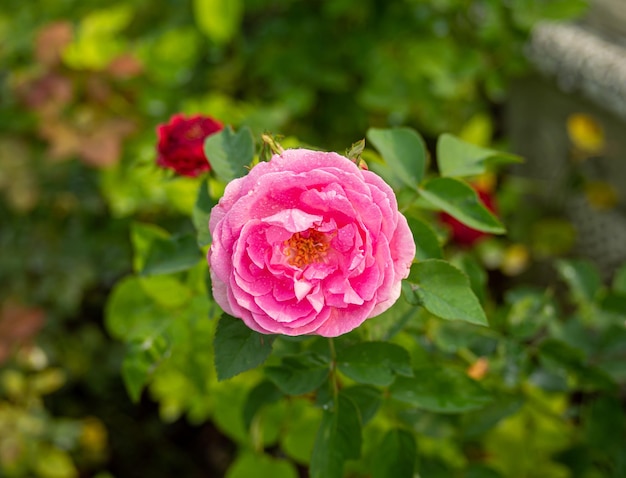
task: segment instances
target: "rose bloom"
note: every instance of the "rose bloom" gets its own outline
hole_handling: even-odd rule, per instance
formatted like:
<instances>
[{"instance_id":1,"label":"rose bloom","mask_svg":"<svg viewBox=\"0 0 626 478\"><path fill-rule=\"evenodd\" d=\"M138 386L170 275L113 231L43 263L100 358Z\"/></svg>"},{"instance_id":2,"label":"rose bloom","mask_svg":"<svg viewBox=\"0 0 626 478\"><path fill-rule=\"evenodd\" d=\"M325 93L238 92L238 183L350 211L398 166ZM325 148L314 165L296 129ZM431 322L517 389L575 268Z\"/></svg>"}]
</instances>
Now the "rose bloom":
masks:
<instances>
[{"instance_id":1,"label":"rose bloom","mask_svg":"<svg viewBox=\"0 0 626 478\"><path fill-rule=\"evenodd\" d=\"M209 227L213 240L208 256L215 299L226 313L242 319L248 327L260 333L292 335L315 334L328 337L338 336L354 329L366 320L387 310L399 298L402 279L407 277L415 252L415 244L405 218L398 210L393 190L376 174L360 169L350 160L337 154L299 149L293 149L272 157L271 161L258 164L245 176L229 183L222 198L211 212Z\"/></svg>"},{"instance_id":2,"label":"rose bloom","mask_svg":"<svg viewBox=\"0 0 626 478\"><path fill-rule=\"evenodd\" d=\"M180 114L175 114L167 124L162 124L157 127L158 142L157 149L157 165L172 169L179 175L193 177L210 170L210 165L204 153L204 142L206 137L222 130L224 125L209 116L196 115L186 118Z\"/></svg>"},{"instance_id":3,"label":"rose bloom","mask_svg":"<svg viewBox=\"0 0 626 478\"><path fill-rule=\"evenodd\" d=\"M460 246L470 247L480 240L489 236L489 234L472 228L462 223L453 217L446 213L440 213L439 216L442 222L448 226L450 230L450 237L451 241ZM474 186L480 200L484 205L488 209L493 213L497 212L494 196L488 191L479 187Z\"/></svg>"}]
</instances>

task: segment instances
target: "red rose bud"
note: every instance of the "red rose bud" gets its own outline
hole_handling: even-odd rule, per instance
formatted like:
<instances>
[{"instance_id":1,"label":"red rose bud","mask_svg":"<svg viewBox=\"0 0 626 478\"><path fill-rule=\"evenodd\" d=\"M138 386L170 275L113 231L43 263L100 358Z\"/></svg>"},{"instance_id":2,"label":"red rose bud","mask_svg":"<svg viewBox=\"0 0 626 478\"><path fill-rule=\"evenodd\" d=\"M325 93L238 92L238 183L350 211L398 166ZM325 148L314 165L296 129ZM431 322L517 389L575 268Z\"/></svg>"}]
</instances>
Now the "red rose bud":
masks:
<instances>
[{"instance_id":1,"label":"red rose bud","mask_svg":"<svg viewBox=\"0 0 626 478\"><path fill-rule=\"evenodd\" d=\"M186 118L180 114L175 114L167 124L162 124L157 127L158 142L157 149L158 154L157 163L161 167L173 169L178 174L183 176L194 177L211 169L209 162L204 153L204 142L206 137L222 130L224 126L218 121L207 116L197 115Z\"/></svg>"},{"instance_id":2,"label":"red rose bud","mask_svg":"<svg viewBox=\"0 0 626 478\"><path fill-rule=\"evenodd\" d=\"M472 228L462 223L448 214L446 213L440 213L440 220L449 227L451 233L450 237L452 242L453 242L460 246L471 246L479 240L490 235L486 233ZM473 185L481 201L487 209L496 214L496 208L495 199L490 192Z\"/></svg>"}]
</instances>

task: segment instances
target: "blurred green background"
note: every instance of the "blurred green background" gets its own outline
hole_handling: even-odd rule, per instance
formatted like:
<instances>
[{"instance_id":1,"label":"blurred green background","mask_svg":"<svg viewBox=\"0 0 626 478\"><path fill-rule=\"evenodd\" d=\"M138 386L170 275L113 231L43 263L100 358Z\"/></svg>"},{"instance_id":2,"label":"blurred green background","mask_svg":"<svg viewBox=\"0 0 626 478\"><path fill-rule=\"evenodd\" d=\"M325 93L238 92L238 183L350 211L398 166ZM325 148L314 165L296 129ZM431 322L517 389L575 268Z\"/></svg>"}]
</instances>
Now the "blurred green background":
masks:
<instances>
[{"instance_id":1,"label":"blurred green background","mask_svg":"<svg viewBox=\"0 0 626 478\"><path fill-rule=\"evenodd\" d=\"M422 133L431 149L438 134L447 130L479 145L507 148L508 139L504 115L510 82L531 71L522 50L533 25L540 20L567 20L583 15L586 5L582 0L200 0L129 0L122 2L99 0L2 0L0 16L0 476L15 477L223 477L236 455L237 444L211 421L169 417L148 395L137 405L131 404L119 375L125 346L111 339L103 326L104 304L114 283L132 270L129 231L132 221L157 222L165 227L191 228L184 216L195 199L195 190L155 167L156 126L177 112L209 114L227 124L250 126L256 135L270 131L330 150L344 151L371 127L410 125ZM538 427L531 440L543 460L559 450L569 471L551 465L533 472L511 465L516 457L503 458L499 470L507 477L578 477L623 476L625 456L615 446L624 444L623 381L620 395L612 392L593 402L569 381L555 398L535 392L543 411L527 410L516 419ZM480 257L495 260L490 274L497 307L518 307L506 289L513 284L543 285L545 264L529 264L528 254L546 260L570 252L573 232L565 220L550 220L542 238L528 233L528 225L543 213L529 209L525 217L512 218L525 184L502 176L501 207L512 232L512 242L485 246ZM440 452L435 438L424 450L468 478L499 476L466 472L453 466L458 457L448 435ZM509 423L508 428L482 439L488 449L498 448L498 440L524 440L511 430L524 425ZM583 423L562 419L569 403L589 403ZM609 309L620 313L626 291L623 274L616 282ZM605 345L623 360L624 340ZM536 295L523 295L527 307L544 307ZM590 452L577 454L577 449L597 440ZM579 308L582 302L565 306L564 316ZM423 476L452 476L435 471ZM591 465L571 465L578 459ZM469 444L462 452L471 457Z\"/></svg>"}]
</instances>

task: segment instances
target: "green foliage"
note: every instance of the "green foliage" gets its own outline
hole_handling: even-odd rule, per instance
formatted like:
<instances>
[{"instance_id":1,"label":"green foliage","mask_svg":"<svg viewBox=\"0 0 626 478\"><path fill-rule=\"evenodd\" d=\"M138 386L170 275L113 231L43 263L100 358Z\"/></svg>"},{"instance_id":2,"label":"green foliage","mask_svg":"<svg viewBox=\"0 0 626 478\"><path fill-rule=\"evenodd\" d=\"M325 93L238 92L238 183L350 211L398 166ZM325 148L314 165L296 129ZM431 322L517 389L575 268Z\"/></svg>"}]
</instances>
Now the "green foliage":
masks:
<instances>
[{"instance_id":1,"label":"green foliage","mask_svg":"<svg viewBox=\"0 0 626 478\"><path fill-rule=\"evenodd\" d=\"M269 366L265 368L265 374L283 393L291 395L300 395L312 392L316 390L327 378L329 373L328 362L317 356L308 354L283 358L280 365L276 366Z\"/></svg>"},{"instance_id":2,"label":"green foliage","mask_svg":"<svg viewBox=\"0 0 626 478\"><path fill-rule=\"evenodd\" d=\"M210 158L210 163L218 178L225 182L228 182L238 177L244 176L247 171L246 168L252 162L254 151L254 143L252 134L248 128L243 128L234 133L231 127L227 127L220 132L210 136L205 140L204 150L207 158Z\"/></svg>"},{"instance_id":3,"label":"green foliage","mask_svg":"<svg viewBox=\"0 0 626 478\"><path fill-rule=\"evenodd\" d=\"M500 222L480 201L474 189L466 183L454 178L441 177L431 179L425 182L420 189L420 195L429 202L460 221L476 230L498 234L504 233L505 229Z\"/></svg>"},{"instance_id":4,"label":"green foliage","mask_svg":"<svg viewBox=\"0 0 626 478\"><path fill-rule=\"evenodd\" d=\"M393 429L386 433L373 457L373 463L372 476L375 478L383 478L393 476L404 477L413 476L415 466L416 444L413 434L404 429Z\"/></svg>"},{"instance_id":5,"label":"green foliage","mask_svg":"<svg viewBox=\"0 0 626 478\"><path fill-rule=\"evenodd\" d=\"M446 413L458 413L482 408L491 401L491 395L478 384L461 371L450 368L430 367L424 367L414 371L414 376L409 378L399 378L390 388L391 396L400 401L428 411Z\"/></svg>"},{"instance_id":6,"label":"green foliage","mask_svg":"<svg viewBox=\"0 0 626 478\"><path fill-rule=\"evenodd\" d=\"M337 357L337 365L340 371L353 380L360 383L382 386L389 386L394 380L396 375L412 376L410 365L410 356L406 350L395 344L383 342L364 342L339 350Z\"/></svg>"},{"instance_id":7,"label":"green foliage","mask_svg":"<svg viewBox=\"0 0 626 478\"><path fill-rule=\"evenodd\" d=\"M204 180L198 190L198 194L196 202L193 209L192 218L197 235L198 246L203 247L211 243L211 237L208 225L211 209L216 205L216 201L211 197L208 191L208 182Z\"/></svg>"},{"instance_id":8,"label":"green foliage","mask_svg":"<svg viewBox=\"0 0 626 478\"><path fill-rule=\"evenodd\" d=\"M569 436L544 448L537 445L532 459L549 475L558 476L564 466L555 455L588 443L583 436L570 436L563 406L567 392L616 396L619 380L626 378L611 363L611 351L621 350L625 334L615 334L622 294L621 271L616 275L614 291L604 286L592 264L564 259L554 266L570 292L577 312L572 319L560 320L558 300L552 292L529 287L507 290L502 304L495 303L487 287L487 276L479 258L462 251L449 258L447 243L432 219L438 208L465 222L492 232L504 232L501 223L478 202L475 191L460 176L485 172L500 153L450 138L439 143L442 168L453 177L443 177L425 170L427 153L418 134L405 129L371 129L367 135L382 157L358 146L353 160L367 159L396 182L399 208L409 211L408 221L417 245L416 259L402 288L404 297L381 316L367 321L356 331L335 339L262 335L248 328L243 321L223 313L215 326L219 310L208 294L205 261L153 275L145 274L159 248L170 247L167 260L175 264L211 241L203 225L221 190L214 176L199 183L196 205L191 214L198 240L184 248L172 249L173 235L156 226L135 223L133 230L135 276L119 282L109 302L107 324L111 333L129 344L122 371L131 398L138 400L144 390L175 411L161 411L165 419L185 413L197 420L210 419L238 445L239 453L227 473L236 476L258 467L258 473L292 474L295 464L307 466L311 476L408 476L440 470L441 477L463 472L466 476L513 476L511 447L524 446L514 436L526 420L537 424L537 441L548 443L559 433ZM234 138L247 138L250 133L227 132L228 140L208 138L211 155L224 160L238 156L237 168L252 163L252 153L238 154ZM176 327L166 319L175 310L177 318L187 317L187 332L177 337ZM464 451L472 446L494 457L489 462ZM236 177L232 169L220 172L217 166L213 173L223 181ZM568 413L596 418L596 412L574 407ZM207 330L196 342L190 319ZM263 450L276 446L285 458L279 460ZM554 409L553 415L544 418L534 407ZM195 313L188 310L193 299L203 304ZM429 448L429 440L443 440L445 445ZM167 386L178 382L187 383L182 391ZM607 460L618 470L615 452ZM591 328L596 339L591 343L586 336ZM590 429L601 424L590 417ZM198 354L197 361L182 358Z\"/></svg>"},{"instance_id":9,"label":"green foliage","mask_svg":"<svg viewBox=\"0 0 626 478\"><path fill-rule=\"evenodd\" d=\"M17 477L129 476L137 472L136 458L149 448L155 457L141 465L144 476L296 477L307 467L313 477L413 476L482 478L626 476L624 412L626 265L608 281L591 263L570 257L552 263L551 257L569 252L576 237L565 221L551 218L520 225L509 177L500 177L501 222L479 203L471 182L520 158L490 148L491 134L502 126L485 113L499 109L508 81L526 70L522 47L529 29L539 20L573 18L582 12L586 2L565 0L352 2L298 2L199 0L192 2L59 2L6 0L0 18L0 41L5 72L0 79L0 199L2 265L0 275L0 476ZM366 131L367 146L356 142L350 156L390 182L417 244L415 261L398 303L350 334L330 341L313 337L270 337L251 331L238 319L225 315L212 300L205 253L211 242L207 221L225 186L261 158L252 139L264 131L284 132L283 147L313 144L340 151ZM229 126L208 141L205 149L214 169L208 176L181 179L155 166L155 126L176 112L210 114ZM493 238L473 249L461 250L450 243L436 217L444 211L467 225L494 234L527 232L540 267L521 277L502 276L493 262L507 256L507 239ZM176 429L186 431L180 449L171 437ZM29 306L15 314L7 304L16 300ZM195 449L212 450L198 461L190 457ZM142 420L156 408L162 423ZM434 173L426 146L436 145Z\"/></svg>"},{"instance_id":10,"label":"green foliage","mask_svg":"<svg viewBox=\"0 0 626 478\"><path fill-rule=\"evenodd\" d=\"M416 260L437 259L443 259L443 254L439 240L434 231L426 222L414 217L408 217L407 220L415 241L416 249Z\"/></svg>"},{"instance_id":11,"label":"green foliage","mask_svg":"<svg viewBox=\"0 0 626 478\"><path fill-rule=\"evenodd\" d=\"M215 337L215 365L219 381L227 379L247 370L254 368L262 364L270 354L272 349L273 337L260 334L250 329L239 319L223 314L218 324Z\"/></svg>"},{"instance_id":12,"label":"green foliage","mask_svg":"<svg viewBox=\"0 0 626 478\"><path fill-rule=\"evenodd\" d=\"M193 5L196 22L203 33L216 43L220 44L228 42L238 33L243 14L243 4L241 0L194 0Z\"/></svg>"},{"instance_id":13,"label":"green foliage","mask_svg":"<svg viewBox=\"0 0 626 478\"><path fill-rule=\"evenodd\" d=\"M476 296L471 288L469 280L463 273L447 262L440 260L431 259L419 262L413 265L408 281L417 299L431 313L439 317L450 320L461 320L471 323L482 325L487 325L487 320L484 312Z\"/></svg>"},{"instance_id":14,"label":"green foliage","mask_svg":"<svg viewBox=\"0 0 626 478\"><path fill-rule=\"evenodd\" d=\"M367 133L367 137L374 145L378 150L387 164L395 173L398 178L408 186L417 190L417 185L421 183L424 175L426 163L426 153L423 139L413 130L409 128L381 129L371 128Z\"/></svg>"},{"instance_id":15,"label":"green foliage","mask_svg":"<svg viewBox=\"0 0 626 478\"><path fill-rule=\"evenodd\" d=\"M351 400L340 393L335 403L324 412L311 457L311 464L310 473L312 478L342 478L345 461L349 459L358 459L360 455L361 443L361 424L357 408Z\"/></svg>"},{"instance_id":16,"label":"green foliage","mask_svg":"<svg viewBox=\"0 0 626 478\"><path fill-rule=\"evenodd\" d=\"M457 177L476 176L484 173L491 169L498 164L503 164L521 162L521 158L511 154L504 153L481 147L475 145L464 141L450 134L441 134L437 143L437 162L441 176Z\"/></svg>"}]
</instances>

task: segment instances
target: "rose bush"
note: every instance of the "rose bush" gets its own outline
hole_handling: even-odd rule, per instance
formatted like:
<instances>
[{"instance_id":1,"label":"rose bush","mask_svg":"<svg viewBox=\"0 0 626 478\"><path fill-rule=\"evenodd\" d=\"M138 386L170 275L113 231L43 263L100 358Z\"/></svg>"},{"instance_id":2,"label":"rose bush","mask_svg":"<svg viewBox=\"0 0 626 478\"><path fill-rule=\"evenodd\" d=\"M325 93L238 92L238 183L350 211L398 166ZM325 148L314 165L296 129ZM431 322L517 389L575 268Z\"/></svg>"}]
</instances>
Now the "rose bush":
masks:
<instances>
[{"instance_id":1,"label":"rose bush","mask_svg":"<svg viewBox=\"0 0 626 478\"><path fill-rule=\"evenodd\" d=\"M359 168L349 159L334 153L296 149L287 151L253 167L248 174L229 183L223 196L211 212L209 227L213 240L208 256L215 299L225 312L241 319L252 329L261 333L293 335L314 334L331 337L346 333L389 308L399 298L401 280L407 277L415 252L415 244L406 220L400 212L392 189L376 174Z\"/></svg>"},{"instance_id":2,"label":"rose bush","mask_svg":"<svg viewBox=\"0 0 626 478\"><path fill-rule=\"evenodd\" d=\"M157 147L157 164L163 167L172 169L179 175L194 177L211 169L203 149L206 137L222 130L223 126L220 122L208 116L196 115L187 118L180 114L175 114L167 124L162 124L157 127L158 142Z\"/></svg>"}]
</instances>

